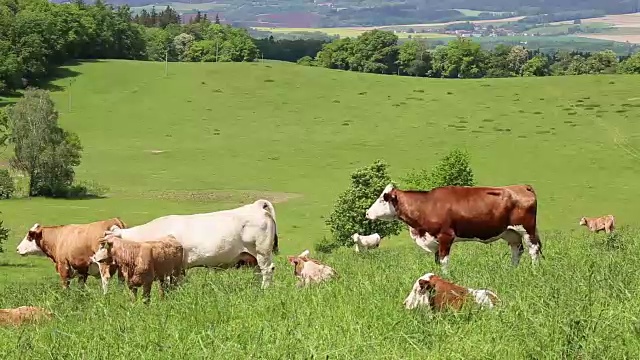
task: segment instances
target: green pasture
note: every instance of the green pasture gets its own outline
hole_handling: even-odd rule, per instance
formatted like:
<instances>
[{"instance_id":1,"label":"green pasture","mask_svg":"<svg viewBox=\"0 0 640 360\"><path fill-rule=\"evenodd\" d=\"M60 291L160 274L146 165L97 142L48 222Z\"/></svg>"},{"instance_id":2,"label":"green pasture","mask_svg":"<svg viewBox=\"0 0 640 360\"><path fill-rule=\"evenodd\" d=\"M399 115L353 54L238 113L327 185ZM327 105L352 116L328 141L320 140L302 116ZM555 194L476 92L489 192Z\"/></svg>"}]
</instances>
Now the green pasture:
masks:
<instances>
[{"instance_id":1,"label":"green pasture","mask_svg":"<svg viewBox=\"0 0 640 360\"><path fill-rule=\"evenodd\" d=\"M177 357L217 359L387 359L479 359L636 358L640 355L639 232L635 227L639 215L640 107L636 76L590 76L465 80L427 79L346 72L275 62L251 63L170 63L167 77L163 63L124 61L96 61L65 68L49 87L60 114L60 125L79 134L84 147L83 162L77 169L78 180L95 182L110 189L105 199L84 200L21 199L0 201L1 216L12 235L0 257L0 308L39 304L57 313L53 321L20 329L0 328L0 359L34 358L99 359L173 359ZM377 159L385 159L395 180L414 168L429 168L454 146L468 149L477 181L481 185L532 184L539 198L538 216L545 258L536 270L525 253L520 268L511 268L509 247L502 241L489 245L470 243L455 244L452 250L450 279L467 287L495 289L504 304L495 311L436 315L423 311L405 311L401 305L416 279L428 271L439 272L431 256L413 243L406 232L384 240L380 249L360 255L347 248L330 255L314 252L313 244L328 234L324 222L338 194L348 185L350 172ZM163 215L214 211L249 203L260 197L272 200L276 208L281 254L277 256L274 286L263 291L249 270L212 271L199 269L189 271L185 284L160 301L154 285L151 305L130 304L127 291L114 280L105 298L97 279L89 279L86 290L62 291L52 263L47 259L17 256L14 249L30 226L87 222L119 215L131 227ZM341 278L331 283L299 290L285 257L305 250L336 269ZM617 236L591 235L577 224L581 216L596 216L613 213L620 231ZM0 156L4 161L11 155L7 149Z\"/></svg>"}]
</instances>

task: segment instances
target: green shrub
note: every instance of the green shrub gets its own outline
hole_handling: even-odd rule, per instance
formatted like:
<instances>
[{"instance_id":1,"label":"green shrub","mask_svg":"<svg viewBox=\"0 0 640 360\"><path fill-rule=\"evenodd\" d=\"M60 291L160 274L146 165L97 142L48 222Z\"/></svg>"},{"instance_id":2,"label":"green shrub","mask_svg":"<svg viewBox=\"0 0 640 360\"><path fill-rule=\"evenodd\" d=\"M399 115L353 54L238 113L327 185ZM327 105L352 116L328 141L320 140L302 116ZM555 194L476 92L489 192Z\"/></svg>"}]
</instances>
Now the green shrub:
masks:
<instances>
[{"instance_id":1,"label":"green shrub","mask_svg":"<svg viewBox=\"0 0 640 360\"><path fill-rule=\"evenodd\" d=\"M343 192L339 196L330 215L325 222L329 227L332 234L332 239L323 241L316 245L316 250L321 251L320 248L330 251L340 246L351 246L351 235L356 232L363 234L379 233L382 237L399 234L403 224L398 221L371 221L365 218L366 211L391 181L387 169L388 165L381 160L376 160L373 164L356 170L351 175L351 185Z\"/></svg>"},{"instance_id":2,"label":"green shrub","mask_svg":"<svg viewBox=\"0 0 640 360\"><path fill-rule=\"evenodd\" d=\"M14 182L8 170L6 169L0 169L0 199L8 199L12 197L15 191L15 187Z\"/></svg>"},{"instance_id":3,"label":"green shrub","mask_svg":"<svg viewBox=\"0 0 640 360\"><path fill-rule=\"evenodd\" d=\"M470 156L468 152L458 149L454 149L446 155L429 171L425 169L419 170L412 170L401 180L404 187L416 190L429 190L433 188L452 185L463 186L473 186L476 184L473 172L470 165Z\"/></svg>"},{"instance_id":4,"label":"green shrub","mask_svg":"<svg viewBox=\"0 0 640 360\"><path fill-rule=\"evenodd\" d=\"M5 228L3 224L3 220L0 220L0 253L4 252L3 244L8 240L9 234L9 229Z\"/></svg>"}]
</instances>

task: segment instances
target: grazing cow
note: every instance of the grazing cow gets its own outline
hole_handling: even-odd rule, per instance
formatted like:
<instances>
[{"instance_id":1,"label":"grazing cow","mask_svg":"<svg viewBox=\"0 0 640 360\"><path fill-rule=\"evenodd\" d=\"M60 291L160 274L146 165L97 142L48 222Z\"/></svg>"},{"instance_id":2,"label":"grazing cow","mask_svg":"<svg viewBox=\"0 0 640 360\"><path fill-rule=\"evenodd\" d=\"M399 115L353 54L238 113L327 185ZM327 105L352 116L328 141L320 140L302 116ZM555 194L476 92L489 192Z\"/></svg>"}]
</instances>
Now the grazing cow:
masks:
<instances>
[{"instance_id":1,"label":"grazing cow","mask_svg":"<svg viewBox=\"0 0 640 360\"><path fill-rule=\"evenodd\" d=\"M308 257L309 250L306 250L297 256L288 256L288 260L294 267L294 274L298 279L296 286L299 287L307 285L311 283L318 283L338 276L337 272L332 268Z\"/></svg>"},{"instance_id":2,"label":"grazing cow","mask_svg":"<svg viewBox=\"0 0 640 360\"><path fill-rule=\"evenodd\" d=\"M378 248L380 244L381 240L381 236L377 233L372 234L368 235L361 235L357 233L352 235L352 239L355 243L355 251L360 253L360 246L365 250L367 249Z\"/></svg>"},{"instance_id":3,"label":"grazing cow","mask_svg":"<svg viewBox=\"0 0 640 360\"><path fill-rule=\"evenodd\" d=\"M157 238L171 234L182 244L185 254L185 269L196 267L208 267L227 268L235 266L252 265L262 273L262 288L266 288L271 283L275 267L272 261L273 254L278 254L278 239L277 235L275 209L269 201L261 199L252 203L237 208L215 212L185 215L169 215L157 218L144 224L126 229L120 229L117 225L104 235L113 235L130 241L144 241L148 239Z\"/></svg>"},{"instance_id":4,"label":"grazing cow","mask_svg":"<svg viewBox=\"0 0 640 360\"><path fill-rule=\"evenodd\" d=\"M432 273L427 273L416 280L411 291L403 303L406 309L413 309L420 306L429 306L432 310L441 311L447 308L452 308L457 311L466 303L472 302L486 308L493 308L499 300L496 294L489 290L485 289L481 289L477 290L469 288L465 288L445 280Z\"/></svg>"},{"instance_id":5,"label":"grazing cow","mask_svg":"<svg viewBox=\"0 0 640 360\"><path fill-rule=\"evenodd\" d=\"M542 248L537 229L537 197L532 187L528 185L516 185L497 187L484 187L448 186L436 188L429 191L403 191L389 184L366 212L366 218L370 220L391 220L400 219L410 227L410 234L419 246L435 255L435 262L442 265L442 269L446 274L451 247L454 242L469 241L477 241L487 244L502 238L510 245L512 252L512 265L518 266L523 250L522 239L527 245L533 262L537 264Z\"/></svg>"},{"instance_id":6,"label":"grazing cow","mask_svg":"<svg viewBox=\"0 0 640 360\"><path fill-rule=\"evenodd\" d=\"M182 245L171 234L156 240L142 241L130 241L121 239L115 236L109 236L100 240L100 247L90 259L97 264L114 264L123 275L126 282L132 293L132 300L136 301L138 288L142 285L144 302L149 304L151 288L154 280L158 280L160 298L164 298L164 294L167 287L167 278L171 279L171 284L176 284L182 275L184 254Z\"/></svg>"},{"instance_id":7,"label":"grazing cow","mask_svg":"<svg viewBox=\"0 0 640 360\"><path fill-rule=\"evenodd\" d=\"M31 306L19 306L21 307L6 309L0 309L0 325L9 325L18 326L27 323L38 322L45 319L51 319L53 315L50 311L39 307Z\"/></svg>"},{"instance_id":8,"label":"grazing cow","mask_svg":"<svg viewBox=\"0 0 640 360\"><path fill-rule=\"evenodd\" d=\"M591 232L599 232L603 230L607 233L609 233L613 231L615 227L615 219L613 215L607 215L599 217L581 217L579 224L581 226L586 225Z\"/></svg>"},{"instance_id":9,"label":"grazing cow","mask_svg":"<svg viewBox=\"0 0 640 360\"><path fill-rule=\"evenodd\" d=\"M91 275L96 277L100 276L99 267L91 262L90 257L98 248L100 239L106 230L114 226L126 228L126 224L118 217L84 224L73 224L54 226L42 226L38 224L33 225L24 238L17 247L17 253L23 256L32 255L44 255L50 258L55 264L61 280L63 288L68 288L71 279L78 275L78 283L83 287L88 276ZM112 267L108 270L112 276L116 268ZM103 280L103 292L107 292L107 287Z\"/></svg>"}]
</instances>

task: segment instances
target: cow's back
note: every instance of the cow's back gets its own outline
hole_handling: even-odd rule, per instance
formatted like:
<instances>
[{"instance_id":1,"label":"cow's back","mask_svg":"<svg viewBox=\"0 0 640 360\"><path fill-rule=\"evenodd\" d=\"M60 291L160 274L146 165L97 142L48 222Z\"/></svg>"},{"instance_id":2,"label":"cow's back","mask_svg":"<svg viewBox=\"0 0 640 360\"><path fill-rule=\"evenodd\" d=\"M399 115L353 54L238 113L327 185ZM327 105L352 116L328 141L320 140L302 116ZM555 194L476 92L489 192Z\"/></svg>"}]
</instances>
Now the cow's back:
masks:
<instances>
[{"instance_id":1,"label":"cow's back","mask_svg":"<svg viewBox=\"0 0 640 360\"><path fill-rule=\"evenodd\" d=\"M123 223L116 217L111 219L84 224L71 224L61 226L56 233L56 239L57 257L66 260L73 266L88 266L90 263L90 256L98 249L100 240L103 236L105 231L114 225L123 226Z\"/></svg>"}]
</instances>

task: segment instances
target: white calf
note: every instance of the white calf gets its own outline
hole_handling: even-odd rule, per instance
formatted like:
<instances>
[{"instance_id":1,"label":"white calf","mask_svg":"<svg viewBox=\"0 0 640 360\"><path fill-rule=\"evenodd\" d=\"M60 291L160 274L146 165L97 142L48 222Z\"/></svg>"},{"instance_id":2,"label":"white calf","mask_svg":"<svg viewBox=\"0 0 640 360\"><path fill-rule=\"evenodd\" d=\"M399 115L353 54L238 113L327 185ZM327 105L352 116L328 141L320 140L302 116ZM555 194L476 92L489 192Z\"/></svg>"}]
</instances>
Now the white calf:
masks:
<instances>
[{"instance_id":1,"label":"white calf","mask_svg":"<svg viewBox=\"0 0 640 360\"><path fill-rule=\"evenodd\" d=\"M355 233L351 237L355 244L355 251L360 253L360 246L364 250L368 249L377 248L379 247L381 240L381 236L377 233L369 235L362 235Z\"/></svg>"}]
</instances>

